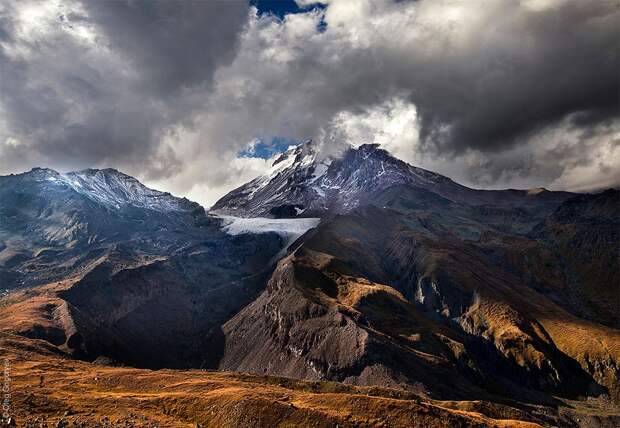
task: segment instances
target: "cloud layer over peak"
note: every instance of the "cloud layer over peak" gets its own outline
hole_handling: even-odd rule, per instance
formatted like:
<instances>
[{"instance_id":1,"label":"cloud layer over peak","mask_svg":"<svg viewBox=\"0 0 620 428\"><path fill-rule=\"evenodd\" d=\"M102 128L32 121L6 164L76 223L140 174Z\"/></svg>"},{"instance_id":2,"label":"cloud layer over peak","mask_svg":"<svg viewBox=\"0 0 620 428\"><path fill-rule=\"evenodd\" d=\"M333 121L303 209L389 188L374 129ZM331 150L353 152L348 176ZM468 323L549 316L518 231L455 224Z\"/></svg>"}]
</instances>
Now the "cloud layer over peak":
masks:
<instances>
[{"instance_id":1,"label":"cloud layer over peak","mask_svg":"<svg viewBox=\"0 0 620 428\"><path fill-rule=\"evenodd\" d=\"M346 143L378 142L401 158L478 187L539 186L585 190L619 184L620 150L618 51L620 13L613 0L454 1L330 0L315 8L317 2L297 1L302 10L282 17L266 13L246 2L84 2L76 1L12 2L0 7L0 68L2 75L0 105L0 174L42 165L63 169L111 165L173 192L183 194L207 204L266 168L267 160L237 156L257 140L269 141L273 138L320 139L326 147Z\"/></svg>"}]
</instances>

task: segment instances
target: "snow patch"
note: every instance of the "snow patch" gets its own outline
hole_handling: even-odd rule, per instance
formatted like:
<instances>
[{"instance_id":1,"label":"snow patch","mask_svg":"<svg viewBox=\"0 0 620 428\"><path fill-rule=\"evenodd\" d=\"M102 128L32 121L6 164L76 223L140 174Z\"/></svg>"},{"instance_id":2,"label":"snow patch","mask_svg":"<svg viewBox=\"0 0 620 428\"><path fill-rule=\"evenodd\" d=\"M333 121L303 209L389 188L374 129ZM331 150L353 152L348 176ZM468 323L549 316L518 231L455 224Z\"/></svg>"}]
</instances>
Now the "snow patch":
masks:
<instances>
[{"instance_id":1,"label":"snow patch","mask_svg":"<svg viewBox=\"0 0 620 428\"><path fill-rule=\"evenodd\" d=\"M263 218L265 217L246 218L230 216L216 216L223 220L223 230L230 235L236 235L246 233L262 233L273 232L284 235L288 234L300 236L308 230L318 225L321 218L303 218L281 219Z\"/></svg>"},{"instance_id":2,"label":"snow patch","mask_svg":"<svg viewBox=\"0 0 620 428\"><path fill-rule=\"evenodd\" d=\"M231 235L237 235L247 233L263 233L274 232L281 236L285 239L285 249L293 242L307 231L317 226L320 222L320 218L304 218L282 219L276 219L260 217L250 218L245 218L230 216L216 216L223 220L222 230Z\"/></svg>"},{"instance_id":3,"label":"snow patch","mask_svg":"<svg viewBox=\"0 0 620 428\"><path fill-rule=\"evenodd\" d=\"M312 178L310 182L311 184L326 174L331 163L331 159L330 159L328 160L327 160L317 164L312 175Z\"/></svg>"}]
</instances>

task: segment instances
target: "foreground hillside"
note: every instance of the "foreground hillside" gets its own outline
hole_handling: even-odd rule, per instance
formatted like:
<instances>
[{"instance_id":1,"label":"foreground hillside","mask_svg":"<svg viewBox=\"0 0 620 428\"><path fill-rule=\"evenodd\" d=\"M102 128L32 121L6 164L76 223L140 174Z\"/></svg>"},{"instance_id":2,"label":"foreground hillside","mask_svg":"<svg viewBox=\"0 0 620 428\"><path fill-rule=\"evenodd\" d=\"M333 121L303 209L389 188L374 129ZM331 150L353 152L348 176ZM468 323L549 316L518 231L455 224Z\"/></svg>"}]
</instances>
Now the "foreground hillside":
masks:
<instances>
[{"instance_id":1,"label":"foreground hillside","mask_svg":"<svg viewBox=\"0 0 620 428\"><path fill-rule=\"evenodd\" d=\"M481 401L456 402L431 400L423 396L387 388L346 386L338 383L321 383L237 373L188 370L161 370L155 371L97 365L63 358L55 349L42 341L1 334L0 358L10 360L12 418L14 426L85 427L241 427L249 426L276 427L312 426L321 427L535 427L547 425L572 426L578 421L595 426L614 426L620 419L615 410L600 403L563 403L566 407L557 409L525 405L514 407Z\"/></svg>"}]
</instances>

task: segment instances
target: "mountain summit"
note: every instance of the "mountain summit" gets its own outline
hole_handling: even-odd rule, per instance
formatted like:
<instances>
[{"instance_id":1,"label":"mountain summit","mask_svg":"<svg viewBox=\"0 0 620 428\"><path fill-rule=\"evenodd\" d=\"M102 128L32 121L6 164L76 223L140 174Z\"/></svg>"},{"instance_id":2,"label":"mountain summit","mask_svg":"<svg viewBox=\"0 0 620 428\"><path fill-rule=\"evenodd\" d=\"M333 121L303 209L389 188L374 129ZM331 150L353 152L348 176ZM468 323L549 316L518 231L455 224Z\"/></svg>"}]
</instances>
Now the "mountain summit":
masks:
<instances>
[{"instance_id":1,"label":"mountain summit","mask_svg":"<svg viewBox=\"0 0 620 428\"><path fill-rule=\"evenodd\" d=\"M351 146L337 156L321 156L316 142L308 141L283 152L275 161L267 173L232 191L216 202L212 208L212 212L243 217L267 216L272 217L322 217L328 214L343 214L361 206L375 204L381 199L386 190L400 186L430 191L451 201L473 205L494 205L525 208L534 204L537 211L541 204L553 207L574 194L563 192L551 192L544 190L508 190L492 191L472 189L459 184L444 176L409 164L393 156L376 144L364 144L357 147Z\"/></svg>"},{"instance_id":2,"label":"mountain summit","mask_svg":"<svg viewBox=\"0 0 620 428\"><path fill-rule=\"evenodd\" d=\"M355 149L352 145L339 156L321 157L316 143L311 140L283 152L274 162L270 170L264 175L234 190L219 200L212 208L215 212L219 212L247 217L262 216L282 217L311 216L321 215L329 211L341 213L347 212L372 200L376 193L398 184L409 184L421 187L450 186L460 186L445 177L423 169L414 167L392 156L376 144L364 144Z\"/></svg>"},{"instance_id":3,"label":"mountain summit","mask_svg":"<svg viewBox=\"0 0 620 428\"><path fill-rule=\"evenodd\" d=\"M136 179L114 169L88 169L74 172L62 173L46 168L36 168L21 174L0 176L0 278L7 289L17 284L30 285L62 278L69 272L78 271L101 257L102 253L123 244L135 252L156 255L167 254L203 238L206 232L204 226L209 222L202 207L197 203L146 187Z\"/></svg>"}]
</instances>

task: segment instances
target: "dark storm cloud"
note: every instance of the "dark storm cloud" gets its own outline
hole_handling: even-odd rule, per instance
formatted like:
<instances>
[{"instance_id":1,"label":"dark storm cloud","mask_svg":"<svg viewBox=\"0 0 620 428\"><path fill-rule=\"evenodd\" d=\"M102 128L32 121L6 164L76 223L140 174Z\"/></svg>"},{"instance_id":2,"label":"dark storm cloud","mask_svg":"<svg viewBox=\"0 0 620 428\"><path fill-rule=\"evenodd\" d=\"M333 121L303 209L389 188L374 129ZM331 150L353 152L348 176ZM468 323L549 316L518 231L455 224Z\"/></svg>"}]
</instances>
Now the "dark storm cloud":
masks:
<instances>
[{"instance_id":1,"label":"dark storm cloud","mask_svg":"<svg viewBox=\"0 0 620 428\"><path fill-rule=\"evenodd\" d=\"M618 9L610 2L589 2L567 2L556 9L545 13L534 11L527 13L518 24L518 32L509 32L515 28L506 27L507 35L513 39L500 46L484 46L485 29L480 32L480 52L450 70L439 70L439 74L446 77L445 85L428 92L423 90L411 97L421 110L423 122L422 137L438 136L437 125L449 124L451 128L444 136L446 145L458 150L473 148L484 150L499 150L518 141L519 137L531 135L542 128L576 112L574 125L581 126L605 120L618 115L618 99L620 79L618 74L620 33L618 25ZM503 31L499 26L493 30Z\"/></svg>"},{"instance_id":2,"label":"dark storm cloud","mask_svg":"<svg viewBox=\"0 0 620 428\"><path fill-rule=\"evenodd\" d=\"M518 182L550 184L576 165L573 151L582 148L582 162L593 163L596 156L607 154L609 161L617 162L617 149L606 144L618 129L620 11L614 1L596 0L587 2L566 0L482 1L437 1L410 2L360 2L330 1L326 13L327 31L314 37L320 47L300 46L301 53L287 70L300 73L301 87L310 88L304 98L314 115L324 119L342 111L364 116L370 111L381 111L386 99L400 96L416 106L419 120L420 146L410 148L449 161L474 153L481 159L463 175L467 181L487 186L508 183L507 177L520 177ZM540 168L546 145L553 146L555 164ZM542 134L549 136L548 142L537 139ZM571 144L561 144L562 139L571 140ZM450 167L443 173L456 174ZM551 132L552 127L563 132ZM317 74L325 80L314 79Z\"/></svg>"},{"instance_id":3,"label":"dark storm cloud","mask_svg":"<svg viewBox=\"0 0 620 428\"><path fill-rule=\"evenodd\" d=\"M236 35L247 18L248 2L236 0L228 1L143 1L92 1L84 3L90 17L110 39L113 47L123 52L127 59L133 63L143 76L141 82L149 92L165 94L202 83L208 80L217 65L228 62L233 58L235 51Z\"/></svg>"},{"instance_id":4,"label":"dark storm cloud","mask_svg":"<svg viewBox=\"0 0 620 428\"><path fill-rule=\"evenodd\" d=\"M445 158L463 155L473 150L487 156L527 144L535 136L553 126L567 127L566 120L584 136L601 124L616 120L618 97L618 49L620 12L613 1L530 0L526 1L422 1L412 2L332 0L328 2L324 17L317 17L313 22L298 15L289 15L283 22L269 17L256 18L233 64L222 73L221 80L235 87L225 98L235 125L229 128L239 141L247 141L252 134L269 137L269 133L302 139L319 135L342 111L362 116L395 97L406 99L417 107L422 145L415 148ZM514 163L515 171L523 175L533 169L522 166L534 157L530 153ZM499 177L512 163L501 161L502 169L493 169L491 161L484 163L492 177ZM342 135L328 129L337 141ZM326 29L319 29L319 23L326 23ZM247 84L232 85L240 80Z\"/></svg>"},{"instance_id":5,"label":"dark storm cloud","mask_svg":"<svg viewBox=\"0 0 620 428\"><path fill-rule=\"evenodd\" d=\"M368 20L368 25L357 15L349 15L360 23L338 21L339 25L355 27L354 37L367 37L368 42L342 51L336 67L326 61L320 64L331 81L341 81L336 90L329 82L321 93L325 105L354 110L382 101L388 92L404 91L417 107L421 120L421 137L435 150L444 153L475 149L487 152L506 149L549 125L578 112L582 126L587 117L596 123L618 114L620 15L614 1L588 1L559 1L545 9L527 8L527 2L408 2L396 4L378 1L363 17ZM461 13L451 17L443 15L454 5L460 5ZM398 28L391 27L391 21L401 24ZM316 61L314 55L306 61Z\"/></svg>"},{"instance_id":6,"label":"dark storm cloud","mask_svg":"<svg viewBox=\"0 0 620 428\"><path fill-rule=\"evenodd\" d=\"M41 163L63 169L108 165L123 168L144 176L167 176L178 170L182 164L165 138L174 134L174 128L180 122L189 120L200 102L199 95L208 89L215 69L233 58L240 30L247 17L247 2L194 1L190 2L111 1L93 2L13 2L3 7L0 20L0 32L3 42L0 47L1 87L1 109L4 126L0 131L15 143L3 148L0 163L3 170L25 167L19 163ZM35 15L44 7L50 8L33 22L27 19L30 13Z\"/></svg>"},{"instance_id":7,"label":"dark storm cloud","mask_svg":"<svg viewBox=\"0 0 620 428\"><path fill-rule=\"evenodd\" d=\"M0 2L0 173L13 172L39 165L67 169L113 165L161 187L208 202L264 170L268 162L237 156L259 140L316 138L337 152L341 141L356 144L377 140L406 160L464 182L485 187L550 186L582 189L619 182L612 172L620 163L618 107L620 12L614 0L466 0L403 1L381 0L299 0L293 14L236 1L30 1Z\"/></svg>"}]
</instances>

